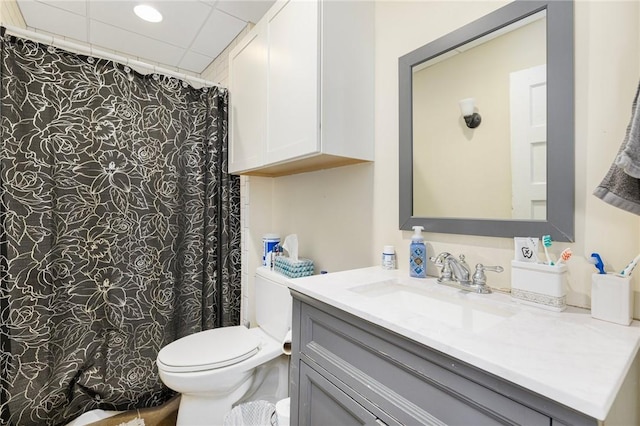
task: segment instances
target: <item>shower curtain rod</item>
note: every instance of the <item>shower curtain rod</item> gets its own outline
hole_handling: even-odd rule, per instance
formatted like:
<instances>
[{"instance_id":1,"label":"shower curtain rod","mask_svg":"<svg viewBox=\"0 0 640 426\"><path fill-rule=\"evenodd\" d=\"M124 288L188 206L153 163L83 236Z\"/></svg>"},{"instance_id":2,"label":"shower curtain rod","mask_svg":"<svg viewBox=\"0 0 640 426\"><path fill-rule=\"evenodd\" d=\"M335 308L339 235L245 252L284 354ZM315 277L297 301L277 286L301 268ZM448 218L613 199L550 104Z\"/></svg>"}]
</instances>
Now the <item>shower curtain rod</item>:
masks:
<instances>
[{"instance_id":1,"label":"shower curtain rod","mask_svg":"<svg viewBox=\"0 0 640 426\"><path fill-rule=\"evenodd\" d=\"M51 45L80 54L111 60L128 66L140 72L141 69L178 78L190 82L195 88L217 86L220 84L211 81L150 64L137 60L98 49L94 49L92 45L84 45L68 41L64 39L9 25L1 24L9 33L16 36Z\"/></svg>"}]
</instances>

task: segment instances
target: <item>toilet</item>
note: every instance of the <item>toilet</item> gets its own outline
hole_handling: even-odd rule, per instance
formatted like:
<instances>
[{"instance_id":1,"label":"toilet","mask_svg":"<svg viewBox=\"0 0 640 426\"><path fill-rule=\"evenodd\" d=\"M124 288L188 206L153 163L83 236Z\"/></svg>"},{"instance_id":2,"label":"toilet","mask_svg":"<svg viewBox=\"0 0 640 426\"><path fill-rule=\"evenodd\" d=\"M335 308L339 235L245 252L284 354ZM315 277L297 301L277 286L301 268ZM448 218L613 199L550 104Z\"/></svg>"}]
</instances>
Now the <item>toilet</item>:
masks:
<instances>
[{"instance_id":1,"label":"toilet","mask_svg":"<svg viewBox=\"0 0 640 426\"><path fill-rule=\"evenodd\" d=\"M177 425L221 425L225 415L236 405L243 402L262 399L273 403L288 396L288 379L289 357L283 353L283 342L291 326L292 314L292 300L283 275L261 267L257 269L255 277L256 327L232 326L203 331L178 339L161 349L156 360L160 378L167 387L182 394L178 414Z\"/></svg>"}]
</instances>

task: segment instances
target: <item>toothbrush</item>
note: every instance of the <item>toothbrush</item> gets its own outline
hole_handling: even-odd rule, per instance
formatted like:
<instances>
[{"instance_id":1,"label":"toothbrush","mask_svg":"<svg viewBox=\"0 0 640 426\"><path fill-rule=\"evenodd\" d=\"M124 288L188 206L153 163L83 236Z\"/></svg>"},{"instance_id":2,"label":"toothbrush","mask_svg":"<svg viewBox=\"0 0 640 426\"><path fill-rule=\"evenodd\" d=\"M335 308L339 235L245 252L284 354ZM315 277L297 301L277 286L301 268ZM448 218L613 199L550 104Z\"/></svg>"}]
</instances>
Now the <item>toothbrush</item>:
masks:
<instances>
[{"instance_id":1,"label":"toothbrush","mask_svg":"<svg viewBox=\"0 0 640 426\"><path fill-rule=\"evenodd\" d=\"M571 258L572 254L572 252L570 248L565 248L561 253L556 263L557 264L563 263L567 261Z\"/></svg>"},{"instance_id":2,"label":"toothbrush","mask_svg":"<svg viewBox=\"0 0 640 426\"><path fill-rule=\"evenodd\" d=\"M599 254L595 252L591 254L589 261L591 263L593 263L598 270L600 275L601 274L606 274L605 270L604 269L604 264Z\"/></svg>"},{"instance_id":3,"label":"toothbrush","mask_svg":"<svg viewBox=\"0 0 640 426\"><path fill-rule=\"evenodd\" d=\"M552 244L551 236L549 235L543 235L542 237L542 241L548 265L554 265L554 264L549 255L547 248L551 246Z\"/></svg>"},{"instance_id":4,"label":"toothbrush","mask_svg":"<svg viewBox=\"0 0 640 426\"><path fill-rule=\"evenodd\" d=\"M632 272L640 260L640 254L634 258L624 269L624 270L620 272L620 275L625 276L630 276Z\"/></svg>"}]
</instances>

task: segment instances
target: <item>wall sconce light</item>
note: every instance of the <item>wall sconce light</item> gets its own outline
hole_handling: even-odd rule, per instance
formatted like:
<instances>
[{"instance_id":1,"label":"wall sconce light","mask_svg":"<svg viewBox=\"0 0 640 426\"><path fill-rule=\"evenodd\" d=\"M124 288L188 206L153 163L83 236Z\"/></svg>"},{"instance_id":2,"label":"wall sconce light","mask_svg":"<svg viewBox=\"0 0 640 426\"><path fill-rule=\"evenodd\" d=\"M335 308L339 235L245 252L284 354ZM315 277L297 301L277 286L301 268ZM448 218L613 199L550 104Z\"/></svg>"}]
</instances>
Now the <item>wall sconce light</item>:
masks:
<instances>
[{"instance_id":1,"label":"wall sconce light","mask_svg":"<svg viewBox=\"0 0 640 426\"><path fill-rule=\"evenodd\" d=\"M467 98L459 101L459 104L462 115L468 128L476 128L480 125L481 121L481 116L475 112L475 98Z\"/></svg>"}]
</instances>

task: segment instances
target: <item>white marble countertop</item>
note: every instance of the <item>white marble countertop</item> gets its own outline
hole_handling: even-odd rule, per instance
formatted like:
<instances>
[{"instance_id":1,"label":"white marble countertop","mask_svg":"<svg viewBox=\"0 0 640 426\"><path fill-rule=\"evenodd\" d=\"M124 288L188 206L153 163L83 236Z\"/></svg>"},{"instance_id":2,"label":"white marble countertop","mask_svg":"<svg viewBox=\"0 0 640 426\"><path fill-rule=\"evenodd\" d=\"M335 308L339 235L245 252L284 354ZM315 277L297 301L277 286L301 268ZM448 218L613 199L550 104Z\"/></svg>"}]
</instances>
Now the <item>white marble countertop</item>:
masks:
<instances>
[{"instance_id":1,"label":"white marble countertop","mask_svg":"<svg viewBox=\"0 0 640 426\"><path fill-rule=\"evenodd\" d=\"M636 355L640 342L640 323L634 321L629 327L593 319L588 310L574 308L558 313L518 304L509 295L497 293L482 295L464 292L436 283L434 278L421 279L409 278L406 271L383 270L380 266L288 280L289 288L352 314L496 375L597 419L604 420ZM388 289L410 289L392 294Z\"/></svg>"}]
</instances>

